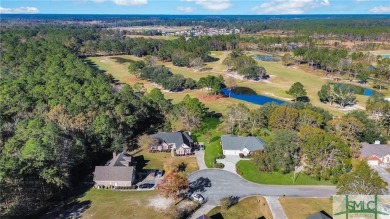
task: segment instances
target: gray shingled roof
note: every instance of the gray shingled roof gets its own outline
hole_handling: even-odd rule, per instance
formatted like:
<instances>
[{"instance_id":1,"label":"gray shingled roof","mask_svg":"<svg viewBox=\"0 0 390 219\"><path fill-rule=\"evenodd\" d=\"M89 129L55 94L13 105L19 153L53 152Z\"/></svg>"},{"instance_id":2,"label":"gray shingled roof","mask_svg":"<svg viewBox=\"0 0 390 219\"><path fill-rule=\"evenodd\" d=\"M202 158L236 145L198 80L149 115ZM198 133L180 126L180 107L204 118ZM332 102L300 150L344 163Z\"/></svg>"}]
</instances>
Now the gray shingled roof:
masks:
<instances>
[{"instance_id":1,"label":"gray shingled roof","mask_svg":"<svg viewBox=\"0 0 390 219\"><path fill-rule=\"evenodd\" d=\"M132 162L132 156L131 156L126 153L122 152L123 153L118 154L116 157L111 160L109 166L129 166L128 164Z\"/></svg>"},{"instance_id":2,"label":"gray shingled roof","mask_svg":"<svg viewBox=\"0 0 390 219\"><path fill-rule=\"evenodd\" d=\"M390 147L389 145L379 144L374 144L362 143L361 153L361 157L364 158L374 155L376 155L379 157L383 157L387 155L390 155Z\"/></svg>"},{"instance_id":3,"label":"gray shingled roof","mask_svg":"<svg viewBox=\"0 0 390 219\"><path fill-rule=\"evenodd\" d=\"M222 149L225 150L241 150L245 147L251 151L254 151L264 149L264 141L256 137L252 136L245 137L232 135L223 135L222 137L221 135Z\"/></svg>"},{"instance_id":4,"label":"gray shingled roof","mask_svg":"<svg viewBox=\"0 0 390 219\"><path fill-rule=\"evenodd\" d=\"M318 212L314 214L307 217L305 218L308 219L332 219L332 218L328 216L326 212L324 214L321 210L320 212Z\"/></svg>"},{"instance_id":5,"label":"gray shingled roof","mask_svg":"<svg viewBox=\"0 0 390 219\"><path fill-rule=\"evenodd\" d=\"M189 146L191 146L191 145L193 142L192 138L190 137L188 133L184 132L174 132L172 133L159 133L151 135L151 137L157 138L166 143L175 143L175 144L177 147L183 145L183 143Z\"/></svg>"},{"instance_id":6,"label":"gray shingled roof","mask_svg":"<svg viewBox=\"0 0 390 219\"><path fill-rule=\"evenodd\" d=\"M129 166L131 167L125 166L96 166L95 168L94 177L94 181L132 181L132 177L133 173L135 170L134 166Z\"/></svg>"}]
</instances>

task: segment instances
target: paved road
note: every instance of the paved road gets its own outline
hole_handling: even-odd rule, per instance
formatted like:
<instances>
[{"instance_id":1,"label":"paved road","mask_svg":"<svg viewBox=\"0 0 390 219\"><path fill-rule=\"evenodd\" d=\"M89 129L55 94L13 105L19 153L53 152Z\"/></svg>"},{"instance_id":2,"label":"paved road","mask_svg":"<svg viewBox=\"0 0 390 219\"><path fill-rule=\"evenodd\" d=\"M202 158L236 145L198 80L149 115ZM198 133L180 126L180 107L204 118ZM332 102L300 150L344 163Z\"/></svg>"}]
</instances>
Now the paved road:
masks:
<instances>
[{"instance_id":1,"label":"paved road","mask_svg":"<svg viewBox=\"0 0 390 219\"><path fill-rule=\"evenodd\" d=\"M191 191L200 193L208 200L208 204L213 205L219 205L219 200L224 197L229 196L235 196L242 197L251 195L274 196L280 196L284 195L288 196L305 197L328 197L335 194L336 190L335 186L289 186L267 185L263 185L252 183L242 178L236 174L224 170L212 169L208 169L195 172L189 175L189 178Z\"/></svg>"}]
</instances>

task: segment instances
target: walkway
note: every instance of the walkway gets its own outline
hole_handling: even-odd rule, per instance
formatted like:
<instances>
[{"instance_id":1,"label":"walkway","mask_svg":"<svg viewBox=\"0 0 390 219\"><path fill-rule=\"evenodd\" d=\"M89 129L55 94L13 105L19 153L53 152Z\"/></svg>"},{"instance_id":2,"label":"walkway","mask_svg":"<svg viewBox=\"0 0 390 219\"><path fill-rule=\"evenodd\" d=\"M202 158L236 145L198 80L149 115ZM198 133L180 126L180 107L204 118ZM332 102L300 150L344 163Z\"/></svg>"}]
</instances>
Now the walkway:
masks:
<instances>
[{"instance_id":1,"label":"walkway","mask_svg":"<svg viewBox=\"0 0 390 219\"><path fill-rule=\"evenodd\" d=\"M197 171L189 175L190 186L190 190L201 194L208 200L207 204L214 205L219 205L219 200L224 197L233 196L243 197L252 195L273 196L281 196L286 195L287 197L291 196L300 197L329 197L335 194L336 190L335 186L293 186L271 185L263 185L250 182L235 174L228 171L216 169L207 169L203 170Z\"/></svg>"},{"instance_id":2,"label":"walkway","mask_svg":"<svg viewBox=\"0 0 390 219\"><path fill-rule=\"evenodd\" d=\"M267 202L271 212L274 219L288 219L287 215L286 215L282 206L279 201L277 196L265 196L265 198Z\"/></svg>"},{"instance_id":3,"label":"walkway","mask_svg":"<svg viewBox=\"0 0 390 219\"><path fill-rule=\"evenodd\" d=\"M204 160L205 151L203 150L198 150L200 151L195 151L195 154L197 162L199 169L200 170L207 169L207 167Z\"/></svg>"}]
</instances>

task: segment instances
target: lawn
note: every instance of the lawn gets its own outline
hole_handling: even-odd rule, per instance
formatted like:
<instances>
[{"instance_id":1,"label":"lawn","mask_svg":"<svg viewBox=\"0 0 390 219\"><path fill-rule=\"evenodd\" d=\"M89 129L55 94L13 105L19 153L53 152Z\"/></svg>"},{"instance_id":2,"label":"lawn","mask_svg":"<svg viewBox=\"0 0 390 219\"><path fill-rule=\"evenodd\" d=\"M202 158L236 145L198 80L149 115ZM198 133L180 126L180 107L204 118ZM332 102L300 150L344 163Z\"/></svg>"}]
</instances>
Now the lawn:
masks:
<instances>
[{"instance_id":1,"label":"lawn","mask_svg":"<svg viewBox=\"0 0 390 219\"><path fill-rule=\"evenodd\" d=\"M160 218L163 213L164 216L164 213L160 211L149 205L149 200L158 195L160 193L157 191L123 191L105 190L91 189L82 197L78 201L82 203L90 203L90 207L86 209L84 213L82 214L82 218L104 219L109 218L138 218L143 219L156 218Z\"/></svg>"},{"instance_id":2,"label":"lawn","mask_svg":"<svg viewBox=\"0 0 390 219\"><path fill-rule=\"evenodd\" d=\"M218 132L217 127L220 122L218 118L206 118L201 127L201 128L192 134L194 136L194 140L205 143L205 162L207 167L212 168L215 160L218 156L222 154L222 148L220 144L220 138L221 134L222 133ZM205 138L205 134L207 133L211 133L210 144Z\"/></svg>"},{"instance_id":3,"label":"lawn","mask_svg":"<svg viewBox=\"0 0 390 219\"><path fill-rule=\"evenodd\" d=\"M260 196L255 196L257 197L252 197L246 198L231 207L225 212L220 208L222 207L216 207L206 214L210 216L216 215L214 216L216 218L221 218L215 214L221 214L224 219L248 218L259 218L264 217L268 219L272 218L272 215L267 204L265 205L263 204L267 202L265 201L264 197ZM260 200L260 202L257 201Z\"/></svg>"},{"instance_id":4,"label":"lawn","mask_svg":"<svg viewBox=\"0 0 390 219\"><path fill-rule=\"evenodd\" d=\"M129 74L128 69L127 69L130 62L137 60L140 60L140 58L134 56L126 55L120 56L113 56L91 57L87 60L95 64L98 68L113 76L117 80L122 83L133 85L138 82L143 83L145 88L149 91L157 86L148 81L137 78L133 75ZM165 98L172 100L173 103L177 103L181 101L187 94L191 96L200 99L210 111L214 111L220 113L225 113L227 106L238 103L242 103L242 101L236 99L230 98L218 98L207 96L206 91L198 90L186 90L182 92L169 92L163 91ZM171 69L174 73L189 73L193 71L192 69L182 68L175 66ZM245 102L245 103L250 109L254 109L260 106L253 104ZM171 63L164 63L160 62L157 64L163 64L169 67L173 66ZM209 74L201 73L201 76L206 76Z\"/></svg>"},{"instance_id":5,"label":"lawn","mask_svg":"<svg viewBox=\"0 0 390 219\"><path fill-rule=\"evenodd\" d=\"M279 198L279 200L288 218L304 218L317 212L323 210L330 215L332 215L332 200L329 198Z\"/></svg>"},{"instance_id":6,"label":"lawn","mask_svg":"<svg viewBox=\"0 0 390 219\"><path fill-rule=\"evenodd\" d=\"M331 185L330 181L319 181L310 177L310 176L300 173L296 179L294 184L292 178L294 173L284 174L277 172L267 173L263 172L259 172L256 168L254 163L250 160L242 160L237 163L237 168L239 168L242 173L242 177L252 182L262 184L285 185Z\"/></svg>"},{"instance_id":7,"label":"lawn","mask_svg":"<svg viewBox=\"0 0 390 219\"><path fill-rule=\"evenodd\" d=\"M143 163L144 165L143 169L164 169L164 164L170 164L174 166L178 166L179 164L184 163L186 167L184 172L186 173L190 173L195 171L199 169L197 163L196 158L193 156L187 156L173 157L172 158L171 153L163 153L165 152L157 153L150 153L147 151L143 150L143 151L133 153L132 155L134 156L137 161L137 163Z\"/></svg>"}]
</instances>

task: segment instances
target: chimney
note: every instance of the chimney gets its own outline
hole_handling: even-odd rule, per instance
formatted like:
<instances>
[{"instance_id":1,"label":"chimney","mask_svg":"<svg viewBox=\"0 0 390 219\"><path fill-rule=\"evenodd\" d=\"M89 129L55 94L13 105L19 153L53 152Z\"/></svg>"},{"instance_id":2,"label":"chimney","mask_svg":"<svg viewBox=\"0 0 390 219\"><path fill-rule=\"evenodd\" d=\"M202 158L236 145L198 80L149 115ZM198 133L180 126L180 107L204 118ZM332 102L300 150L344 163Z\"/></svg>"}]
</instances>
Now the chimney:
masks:
<instances>
[{"instance_id":1,"label":"chimney","mask_svg":"<svg viewBox=\"0 0 390 219\"><path fill-rule=\"evenodd\" d=\"M113 152L113 159L115 159L117 155L117 153L115 152Z\"/></svg>"}]
</instances>

